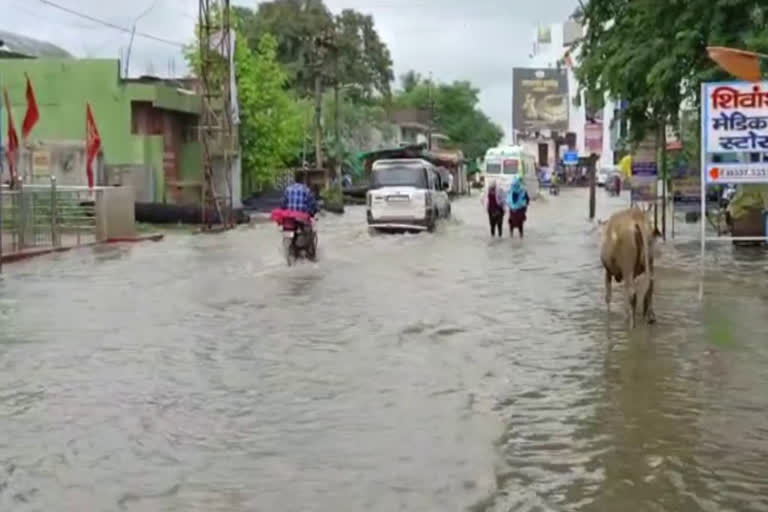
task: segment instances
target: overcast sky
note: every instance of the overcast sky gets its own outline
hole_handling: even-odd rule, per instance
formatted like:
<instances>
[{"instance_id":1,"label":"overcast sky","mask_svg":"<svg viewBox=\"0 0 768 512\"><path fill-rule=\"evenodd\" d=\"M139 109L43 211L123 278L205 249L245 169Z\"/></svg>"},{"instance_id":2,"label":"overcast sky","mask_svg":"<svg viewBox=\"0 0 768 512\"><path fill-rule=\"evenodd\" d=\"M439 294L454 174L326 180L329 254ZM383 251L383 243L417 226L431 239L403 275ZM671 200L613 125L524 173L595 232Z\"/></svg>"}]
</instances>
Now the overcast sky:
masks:
<instances>
[{"instance_id":1,"label":"overcast sky","mask_svg":"<svg viewBox=\"0 0 768 512\"><path fill-rule=\"evenodd\" d=\"M337 12L344 8L352 8L373 15L379 32L392 54L396 76L413 69L442 81L471 80L481 91L481 108L508 133L510 128L511 106L511 67L525 66L532 47L532 36L537 25L564 21L577 5L578 0L324 0L331 10ZM0 19L1 29L53 42L78 56L116 58L129 46L130 34L60 11L40 0L0 0L3 15ZM130 27L136 22L137 31L182 43L190 41L197 12L198 0L50 0L55 3L123 27ZM131 57L131 75L150 73L165 75L174 70L176 74L186 71L179 47L136 36ZM237 4L255 8L258 2L254 0L232 0Z\"/></svg>"}]
</instances>

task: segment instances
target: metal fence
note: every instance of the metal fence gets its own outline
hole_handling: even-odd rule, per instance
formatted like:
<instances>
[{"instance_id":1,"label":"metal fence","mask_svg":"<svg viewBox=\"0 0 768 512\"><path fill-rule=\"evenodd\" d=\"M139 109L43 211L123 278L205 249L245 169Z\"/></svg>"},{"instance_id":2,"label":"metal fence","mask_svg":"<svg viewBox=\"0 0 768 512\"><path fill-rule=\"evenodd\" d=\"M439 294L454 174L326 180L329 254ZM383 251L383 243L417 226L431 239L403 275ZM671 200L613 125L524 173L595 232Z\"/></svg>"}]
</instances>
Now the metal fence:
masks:
<instances>
[{"instance_id":1,"label":"metal fence","mask_svg":"<svg viewBox=\"0 0 768 512\"><path fill-rule=\"evenodd\" d=\"M94 192L86 187L57 186L55 178L51 178L50 185L15 183L13 188L3 185L0 189L0 257L4 254L21 252L32 249L71 247L95 241L96 225Z\"/></svg>"}]
</instances>

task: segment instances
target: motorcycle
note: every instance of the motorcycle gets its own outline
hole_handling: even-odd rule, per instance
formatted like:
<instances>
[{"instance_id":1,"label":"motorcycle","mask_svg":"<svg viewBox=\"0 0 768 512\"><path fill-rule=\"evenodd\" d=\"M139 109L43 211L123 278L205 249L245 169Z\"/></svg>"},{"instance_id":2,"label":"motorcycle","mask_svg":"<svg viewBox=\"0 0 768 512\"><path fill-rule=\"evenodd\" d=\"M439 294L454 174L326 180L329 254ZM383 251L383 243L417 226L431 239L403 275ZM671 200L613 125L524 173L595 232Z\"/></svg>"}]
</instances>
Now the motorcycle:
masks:
<instances>
[{"instance_id":1,"label":"motorcycle","mask_svg":"<svg viewBox=\"0 0 768 512\"><path fill-rule=\"evenodd\" d=\"M313 228L313 224L312 217L305 213L282 210L274 210L272 213L272 219L280 226L282 237L282 244L284 256L288 265L291 266L300 258L305 258L311 261L316 261L318 237L316 232Z\"/></svg>"},{"instance_id":2,"label":"motorcycle","mask_svg":"<svg viewBox=\"0 0 768 512\"><path fill-rule=\"evenodd\" d=\"M550 183L549 190L549 194L555 196L559 195L560 186L556 183Z\"/></svg>"}]
</instances>

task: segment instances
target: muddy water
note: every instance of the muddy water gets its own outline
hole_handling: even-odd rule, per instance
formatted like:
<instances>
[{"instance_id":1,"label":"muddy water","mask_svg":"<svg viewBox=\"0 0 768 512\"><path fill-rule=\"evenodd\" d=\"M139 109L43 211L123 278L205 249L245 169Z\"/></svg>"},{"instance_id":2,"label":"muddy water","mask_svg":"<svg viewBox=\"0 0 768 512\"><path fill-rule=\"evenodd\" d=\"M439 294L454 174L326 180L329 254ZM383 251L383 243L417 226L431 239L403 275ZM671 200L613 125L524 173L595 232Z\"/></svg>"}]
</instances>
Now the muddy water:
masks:
<instances>
[{"instance_id":1,"label":"muddy water","mask_svg":"<svg viewBox=\"0 0 768 512\"><path fill-rule=\"evenodd\" d=\"M0 510L133 511L357 511L712 510L768 510L768 375L766 261L762 254L719 248L708 261L703 302L699 302L698 244L666 243L658 259L657 325L626 333L617 292L611 314L602 305L602 278L597 259L598 236L587 222L584 191L564 191L561 196L532 206L525 240L491 240L477 196L454 204L454 219L432 236L368 236L362 208L320 221L321 262L288 269L280 258L278 233L269 224L215 236L171 234L162 243L74 252L5 267L0 288ZM599 196L599 217L626 201Z\"/></svg>"}]
</instances>

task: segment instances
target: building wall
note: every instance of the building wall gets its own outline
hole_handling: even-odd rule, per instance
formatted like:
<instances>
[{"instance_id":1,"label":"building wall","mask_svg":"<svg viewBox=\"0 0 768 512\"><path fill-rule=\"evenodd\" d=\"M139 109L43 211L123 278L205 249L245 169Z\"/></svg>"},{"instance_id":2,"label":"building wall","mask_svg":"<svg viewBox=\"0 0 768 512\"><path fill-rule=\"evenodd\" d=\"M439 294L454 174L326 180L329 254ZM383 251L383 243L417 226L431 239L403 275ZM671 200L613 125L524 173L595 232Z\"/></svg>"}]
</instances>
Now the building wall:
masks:
<instances>
[{"instance_id":1,"label":"building wall","mask_svg":"<svg viewBox=\"0 0 768 512\"><path fill-rule=\"evenodd\" d=\"M528 63L528 67L554 68L563 60L568 47L564 46L564 36L572 40L576 30L573 26L566 27L567 23L557 23L550 25L551 43L542 43L538 41L539 30L535 29L532 36L533 44L533 51ZM585 144L586 105L583 96L575 103L574 98L579 92L579 83L572 68L568 68L567 76L569 89L569 132L576 133L576 148L580 156L587 156ZM616 129L611 127L617 102L606 99L602 114L603 122L603 138L599 166L604 167L613 165L614 157L614 149L611 143L612 131ZM572 60L575 65L578 61L578 50L572 50L571 55ZM554 154L554 144L552 144L551 157L559 157ZM561 148L561 152L566 149Z\"/></svg>"},{"instance_id":2,"label":"building wall","mask_svg":"<svg viewBox=\"0 0 768 512\"><path fill-rule=\"evenodd\" d=\"M25 73L30 76L41 117L31 135L31 140L84 140L86 103L90 103L101 137L105 165L126 168L142 166L154 175L152 201L162 202L167 199L165 178L163 170L163 134L132 133L132 102L147 102L157 109L187 114L193 119L200 113L200 100L198 96L182 92L164 84L127 82L119 80L119 62L114 59L7 59L0 59L0 86L7 88L17 131L19 131L26 110ZM199 159L195 159L195 151L187 146L197 144L185 142L179 150L179 162L186 167L179 170L179 175L200 175ZM0 121L3 137L7 132L5 113Z\"/></svg>"}]
</instances>

